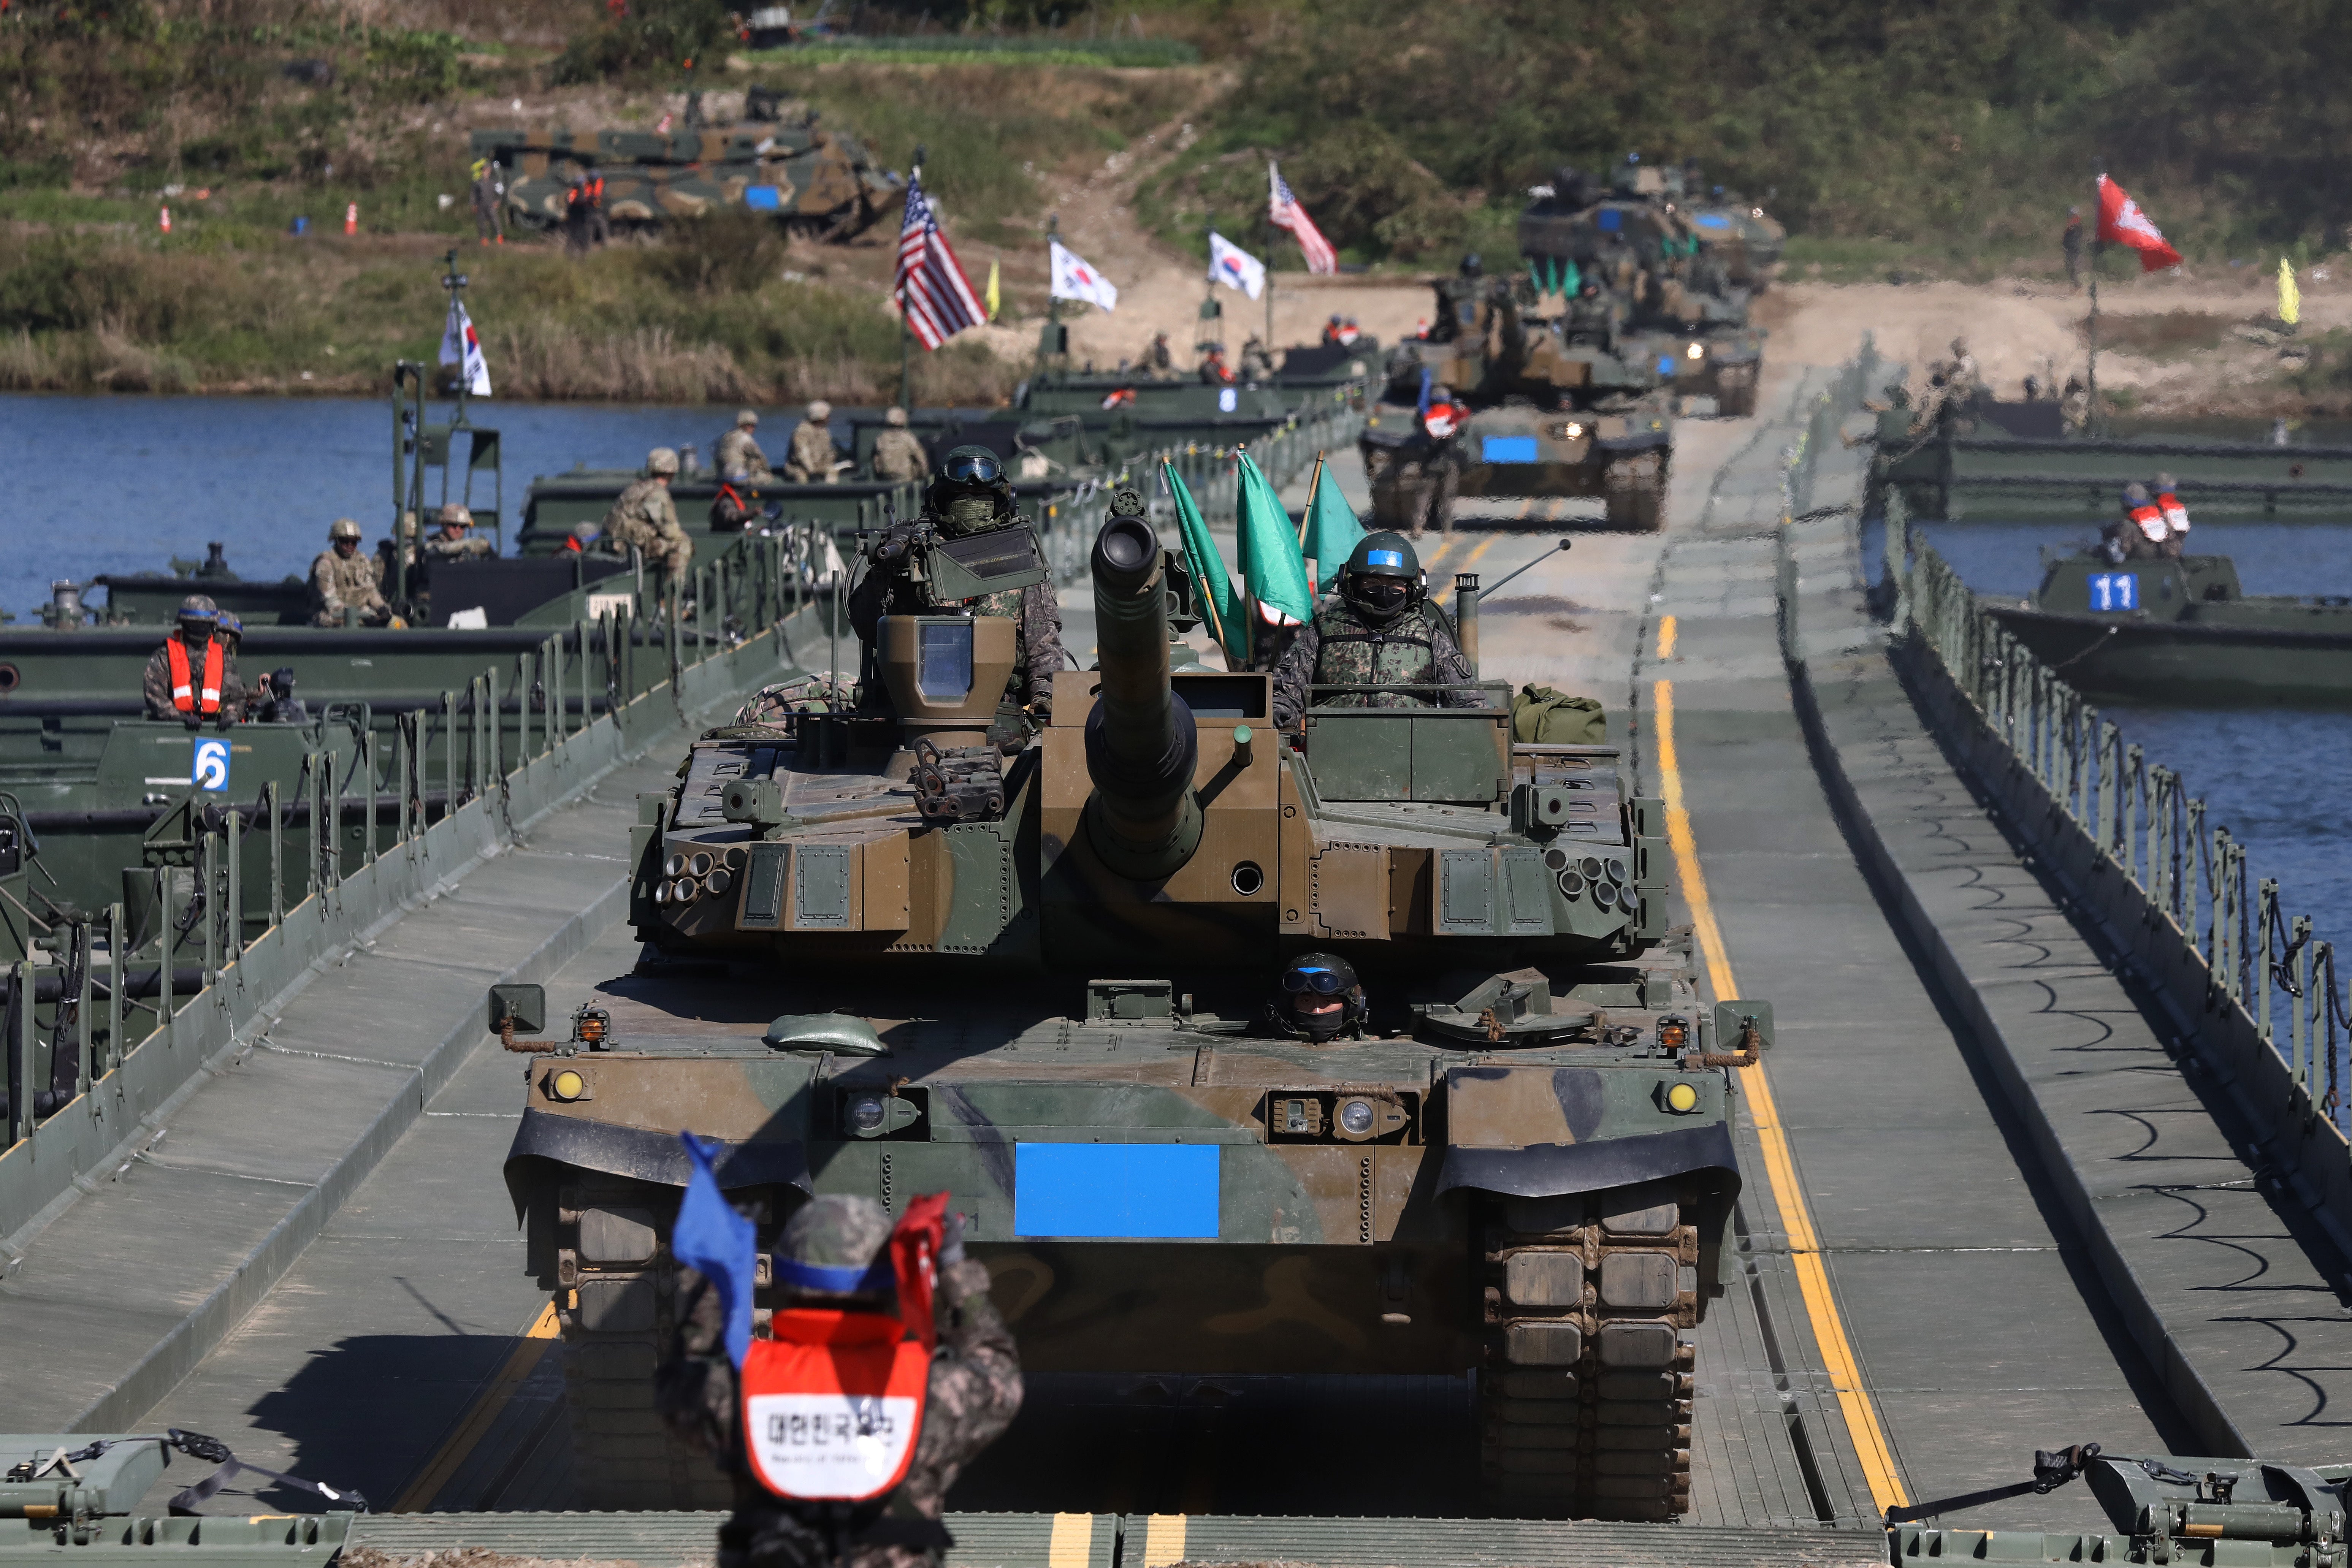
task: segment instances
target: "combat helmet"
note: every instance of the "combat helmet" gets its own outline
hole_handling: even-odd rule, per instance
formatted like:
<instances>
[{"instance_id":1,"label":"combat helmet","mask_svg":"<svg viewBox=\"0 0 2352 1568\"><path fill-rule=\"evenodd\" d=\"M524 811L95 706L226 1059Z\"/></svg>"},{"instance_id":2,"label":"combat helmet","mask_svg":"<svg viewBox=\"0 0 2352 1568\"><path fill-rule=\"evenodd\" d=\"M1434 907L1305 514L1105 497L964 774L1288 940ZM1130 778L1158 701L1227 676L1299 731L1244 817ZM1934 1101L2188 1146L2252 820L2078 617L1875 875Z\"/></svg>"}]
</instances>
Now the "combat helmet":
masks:
<instances>
[{"instance_id":1,"label":"combat helmet","mask_svg":"<svg viewBox=\"0 0 2352 1568\"><path fill-rule=\"evenodd\" d=\"M446 503L439 508L436 518L438 524L444 527L456 526L469 528L474 524L469 509L460 503Z\"/></svg>"},{"instance_id":2,"label":"combat helmet","mask_svg":"<svg viewBox=\"0 0 2352 1568\"><path fill-rule=\"evenodd\" d=\"M678 455L675 450L667 447L657 447L649 452L646 466L648 476L676 476L679 468Z\"/></svg>"},{"instance_id":3,"label":"combat helmet","mask_svg":"<svg viewBox=\"0 0 2352 1568\"><path fill-rule=\"evenodd\" d=\"M739 410L735 422L737 428L745 428L755 427L760 423L758 413L750 407Z\"/></svg>"},{"instance_id":4,"label":"combat helmet","mask_svg":"<svg viewBox=\"0 0 2352 1568\"><path fill-rule=\"evenodd\" d=\"M206 595L195 594L184 598L176 613L176 620L184 625L194 624L211 628L218 623L218 612L215 601Z\"/></svg>"},{"instance_id":5,"label":"combat helmet","mask_svg":"<svg viewBox=\"0 0 2352 1568\"><path fill-rule=\"evenodd\" d=\"M1412 543L1397 532L1383 530L1368 534L1356 544L1339 573L1338 591L1344 602L1373 625L1387 625L1420 602L1425 592L1425 577Z\"/></svg>"},{"instance_id":6,"label":"combat helmet","mask_svg":"<svg viewBox=\"0 0 2352 1568\"><path fill-rule=\"evenodd\" d=\"M1279 975L1269 1006L1274 1027L1294 1038L1325 1041L1344 1036L1361 1036L1369 1003L1356 970L1345 957L1320 951L1303 954L1293 959ZM1300 1019L1295 1010L1298 1002L1309 998L1339 999L1340 1006L1334 1011L1311 1019Z\"/></svg>"},{"instance_id":7,"label":"combat helmet","mask_svg":"<svg viewBox=\"0 0 2352 1568\"><path fill-rule=\"evenodd\" d=\"M356 544L362 538L362 528L354 519L347 518L337 518L331 526L330 536L331 544L349 540Z\"/></svg>"},{"instance_id":8,"label":"combat helmet","mask_svg":"<svg viewBox=\"0 0 2352 1568\"><path fill-rule=\"evenodd\" d=\"M886 1248L893 1227L889 1216L876 1199L856 1195L821 1195L805 1203L785 1224L773 1262L776 1284L795 1293L836 1298L877 1295L895 1287L895 1276Z\"/></svg>"},{"instance_id":9,"label":"combat helmet","mask_svg":"<svg viewBox=\"0 0 2352 1568\"><path fill-rule=\"evenodd\" d=\"M943 530L952 536L975 533L1010 518L1013 513L1013 488L996 453L984 445L966 444L949 451L925 492L925 509L938 519Z\"/></svg>"}]
</instances>

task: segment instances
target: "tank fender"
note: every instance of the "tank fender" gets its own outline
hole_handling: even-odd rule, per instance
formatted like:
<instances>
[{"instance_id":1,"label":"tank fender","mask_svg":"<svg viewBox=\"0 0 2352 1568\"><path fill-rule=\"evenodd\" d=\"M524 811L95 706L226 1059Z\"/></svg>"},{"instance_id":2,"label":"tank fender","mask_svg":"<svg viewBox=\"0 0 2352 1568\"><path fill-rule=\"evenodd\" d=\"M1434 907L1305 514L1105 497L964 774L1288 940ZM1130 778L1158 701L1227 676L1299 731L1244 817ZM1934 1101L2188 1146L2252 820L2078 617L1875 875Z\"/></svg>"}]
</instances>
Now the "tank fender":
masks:
<instances>
[{"instance_id":1,"label":"tank fender","mask_svg":"<svg viewBox=\"0 0 2352 1568\"><path fill-rule=\"evenodd\" d=\"M1714 1121L1706 1124L1586 1143L1530 1145L1508 1148L1447 1147L1435 1186L1439 1194L1460 1187L1524 1197L1560 1196L1600 1190L1703 1170L1720 1173L1720 1199L1727 1212L1741 1184L1728 1124Z\"/></svg>"},{"instance_id":2,"label":"tank fender","mask_svg":"<svg viewBox=\"0 0 2352 1568\"><path fill-rule=\"evenodd\" d=\"M1622 455L1648 451L1670 451L1673 442L1671 431L1643 431L1614 437L1598 436L1595 443L1599 449L1613 455Z\"/></svg>"},{"instance_id":3,"label":"tank fender","mask_svg":"<svg viewBox=\"0 0 2352 1568\"><path fill-rule=\"evenodd\" d=\"M530 1195L561 1167L585 1169L645 1182L684 1188L691 1168L687 1154L675 1134L591 1122L526 1108L502 1169L520 1224L528 1213ZM721 1146L713 1166L722 1189L785 1184L813 1192L805 1145L800 1142L704 1140Z\"/></svg>"}]
</instances>

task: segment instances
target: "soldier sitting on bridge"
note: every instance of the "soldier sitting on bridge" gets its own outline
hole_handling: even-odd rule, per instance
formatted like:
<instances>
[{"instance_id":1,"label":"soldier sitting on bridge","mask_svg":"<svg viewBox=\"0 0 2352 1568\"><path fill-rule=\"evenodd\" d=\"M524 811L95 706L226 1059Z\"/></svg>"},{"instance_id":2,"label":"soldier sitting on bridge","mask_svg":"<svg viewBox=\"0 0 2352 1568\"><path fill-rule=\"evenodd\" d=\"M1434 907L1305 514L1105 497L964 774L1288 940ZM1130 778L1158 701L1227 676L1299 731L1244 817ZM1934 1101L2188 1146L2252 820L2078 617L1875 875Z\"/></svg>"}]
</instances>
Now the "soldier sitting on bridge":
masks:
<instances>
[{"instance_id":1,"label":"soldier sitting on bridge","mask_svg":"<svg viewBox=\"0 0 2352 1568\"><path fill-rule=\"evenodd\" d=\"M1276 669L1273 713L1277 728L1295 731L1308 706L1478 707L1486 706L1485 694L1475 688L1475 675L1443 614L1426 602L1425 578L1411 542L1393 532L1381 530L1360 540L1339 573L1336 593L1325 597ZM1321 685L1376 686L1389 689L1315 694L1309 688Z\"/></svg>"},{"instance_id":2,"label":"soldier sitting on bridge","mask_svg":"<svg viewBox=\"0 0 2352 1568\"><path fill-rule=\"evenodd\" d=\"M340 627L355 619L361 624L382 627L396 620L381 590L377 558L360 554L362 529L356 521L343 517L331 525L331 549L315 558L310 572L311 624L320 627Z\"/></svg>"},{"instance_id":3,"label":"soldier sitting on bridge","mask_svg":"<svg viewBox=\"0 0 2352 1568\"><path fill-rule=\"evenodd\" d=\"M754 484L773 484L779 482L754 435L760 419L756 410L746 408L738 412L734 425L719 438L714 447L714 458L721 481L743 481Z\"/></svg>"},{"instance_id":4,"label":"soldier sitting on bridge","mask_svg":"<svg viewBox=\"0 0 2352 1568\"><path fill-rule=\"evenodd\" d=\"M473 521L469 509L458 503L448 503L440 507L437 517L438 530L425 538L422 547L425 558L429 561L480 559L495 555L495 549L490 540L472 533Z\"/></svg>"}]
</instances>

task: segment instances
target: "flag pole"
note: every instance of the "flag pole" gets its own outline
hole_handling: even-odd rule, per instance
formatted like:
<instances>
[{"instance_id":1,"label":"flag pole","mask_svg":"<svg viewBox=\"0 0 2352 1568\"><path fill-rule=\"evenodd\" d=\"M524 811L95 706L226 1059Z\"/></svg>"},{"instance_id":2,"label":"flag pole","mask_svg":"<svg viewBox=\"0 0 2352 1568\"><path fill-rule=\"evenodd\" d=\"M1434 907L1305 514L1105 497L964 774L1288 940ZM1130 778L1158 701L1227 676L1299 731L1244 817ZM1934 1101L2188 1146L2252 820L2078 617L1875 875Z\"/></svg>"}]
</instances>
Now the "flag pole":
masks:
<instances>
[{"instance_id":1,"label":"flag pole","mask_svg":"<svg viewBox=\"0 0 2352 1568\"><path fill-rule=\"evenodd\" d=\"M1242 602L1245 636L1245 670L1255 671L1257 667L1257 643L1260 621L1258 604L1247 547L1247 535L1243 527L1242 510L1244 492L1238 468L1246 453L1245 444L1236 444L1233 450L1236 471L1235 495L1236 553L1243 578Z\"/></svg>"},{"instance_id":2,"label":"flag pole","mask_svg":"<svg viewBox=\"0 0 2352 1568\"><path fill-rule=\"evenodd\" d=\"M2085 413L2083 435L2092 435L2100 425L2096 367L2099 341L2099 304L2098 287L2103 244L2098 234L2104 220L2104 201L2105 162L2103 158L2095 161L2094 218L2089 290L2088 355Z\"/></svg>"},{"instance_id":3,"label":"flag pole","mask_svg":"<svg viewBox=\"0 0 2352 1568\"><path fill-rule=\"evenodd\" d=\"M1306 541L1315 513L1316 503L1325 467L1325 453L1318 449L1311 475L1306 503L1299 520L1297 531L1303 560ZM1310 575L1308 586L1311 597L1319 588L1316 579L1320 576L1323 564L1318 558L1316 574Z\"/></svg>"},{"instance_id":4,"label":"flag pole","mask_svg":"<svg viewBox=\"0 0 2352 1568\"><path fill-rule=\"evenodd\" d=\"M907 319L907 305L902 287L899 298L900 315L899 333L901 369L898 405L908 410L910 419L913 409L911 395L911 337ZM927 152L925 144L919 144L915 151L910 183L919 183Z\"/></svg>"},{"instance_id":5,"label":"flag pole","mask_svg":"<svg viewBox=\"0 0 2352 1568\"><path fill-rule=\"evenodd\" d=\"M1192 560L1191 564L1198 601L1221 652L1229 650L1230 644L1213 594L1208 584L1206 563ZM1175 472L1172 463L1163 458L1163 483ZM1202 517L1202 532L1206 534L1206 520ZM1222 572L1223 565L1221 559L1216 564Z\"/></svg>"}]
</instances>

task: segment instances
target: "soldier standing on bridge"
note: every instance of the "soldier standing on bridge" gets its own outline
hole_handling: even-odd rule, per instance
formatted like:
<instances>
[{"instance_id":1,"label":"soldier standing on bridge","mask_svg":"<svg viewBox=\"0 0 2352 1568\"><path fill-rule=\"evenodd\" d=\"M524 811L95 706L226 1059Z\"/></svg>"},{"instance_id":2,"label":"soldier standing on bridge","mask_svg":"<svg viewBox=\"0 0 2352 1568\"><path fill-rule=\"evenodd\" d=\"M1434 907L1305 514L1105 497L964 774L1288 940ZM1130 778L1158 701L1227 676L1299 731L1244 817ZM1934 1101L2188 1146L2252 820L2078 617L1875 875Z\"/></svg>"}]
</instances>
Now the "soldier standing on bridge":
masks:
<instances>
[{"instance_id":1,"label":"soldier standing on bridge","mask_svg":"<svg viewBox=\"0 0 2352 1568\"><path fill-rule=\"evenodd\" d=\"M1023 1383L1016 1343L991 1300L988 1270L964 1254L962 1215L930 1221L939 1245L931 1323L899 1325L906 1286L894 1270L892 1219L877 1200L861 1196L822 1195L806 1202L786 1223L773 1256L776 1303L768 1341L753 1341L740 1372L728 1344L727 1304L711 1281L689 1267L677 1270L678 1325L670 1355L656 1373L656 1406L681 1442L709 1454L733 1481L735 1511L719 1529L718 1568L927 1568L951 1542L940 1521L946 1494L963 1468L1005 1429L1022 1405ZM879 1494L846 1502L810 1499L789 1489L807 1472L786 1444L767 1445L745 1430L745 1397L824 1398L793 1386L796 1348L880 1339L897 1345L907 1329L932 1342L927 1369L908 1402L915 1431L869 1437L884 1458L903 1453L897 1480ZM829 1396L837 1406L848 1403L834 1383Z\"/></svg>"},{"instance_id":2,"label":"soldier standing on bridge","mask_svg":"<svg viewBox=\"0 0 2352 1568\"><path fill-rule=\"evenodd\" d=\"M830 431L831 405L822 399L812 402L807 407L805 419L792 432L785 472L786 480L800 483L837 483L836 451Z\"/></svg>"},{"instance_id":3,"label":"soldier standing on bridge","mask_svg":"<svg viewBox=\"0 0 2352 1568\"><path fill-rule=\"evenodd\" d=\"M1475 688L1475 675L1443 615L1426 601L1424 576L1411 542L1394 532L1381 530L1360 539L1339 572L1337 592L1323 599L1276 671L1274 721L1279 729L1296 730L1308 706L1481 707L1486 695ZM1316 695L1309 688L1318 685L1383 686L1387 690Z\"/></svg>"},{"instance_id":4,"label":"soldier standing on bridge","mask_svg":"<svg viewBox=\"0 0 2352 1568\"><path fill-rule=\"evenodd\" d=\"M357 521L341 517L330 527L330 549L314 558L310 575L311 620L315 627L341 627L355 616L362 624L379 627L394 622L394 612L382 593L376 558L360 554L362 530Z\"/></svg>"},{"instance_id":5,"label":"soldier standing on bridge","mask_svg":"<svg viewBox=\"0 0 2352 1568\"><path fill-rule=\"evenodd\" d=\"M930 461L921 443L908 427L908 416L905 408L894 406L886 411L886 428L876 438L871 465L874 478L880 481L905 482L927 479L930 473Z\"/></svg>"},{"instance_id":6,"label":"soldier standing on bridge","mask_svg":"<svg viewBox=\"0 0 2352 1568\"><path fill-rule=\"evenodd\" d=\"M193 595L184 599L178 612L176 631L148 660L142 684L146 717L155 720L179 718L193 731L211 720L225 728L242 718L246 695L231 652L218 632L218 611L209 596Z\"/></svg>"},{"instance_id":7,"label":"soldier standing on bridge","mask_svg":"<svg viewBox=\"0 0 2352 1568\"><path fill-rule=\"evenodd\" d=\"M648 453L645 475L624 490L604 519L601 537L618 551L636 548L647 565L662 570L674 582L682 580L690 565L695 546L678 524L669 486L679 467L676 451L662 446Z\"/></svg>"}]
</instances>

